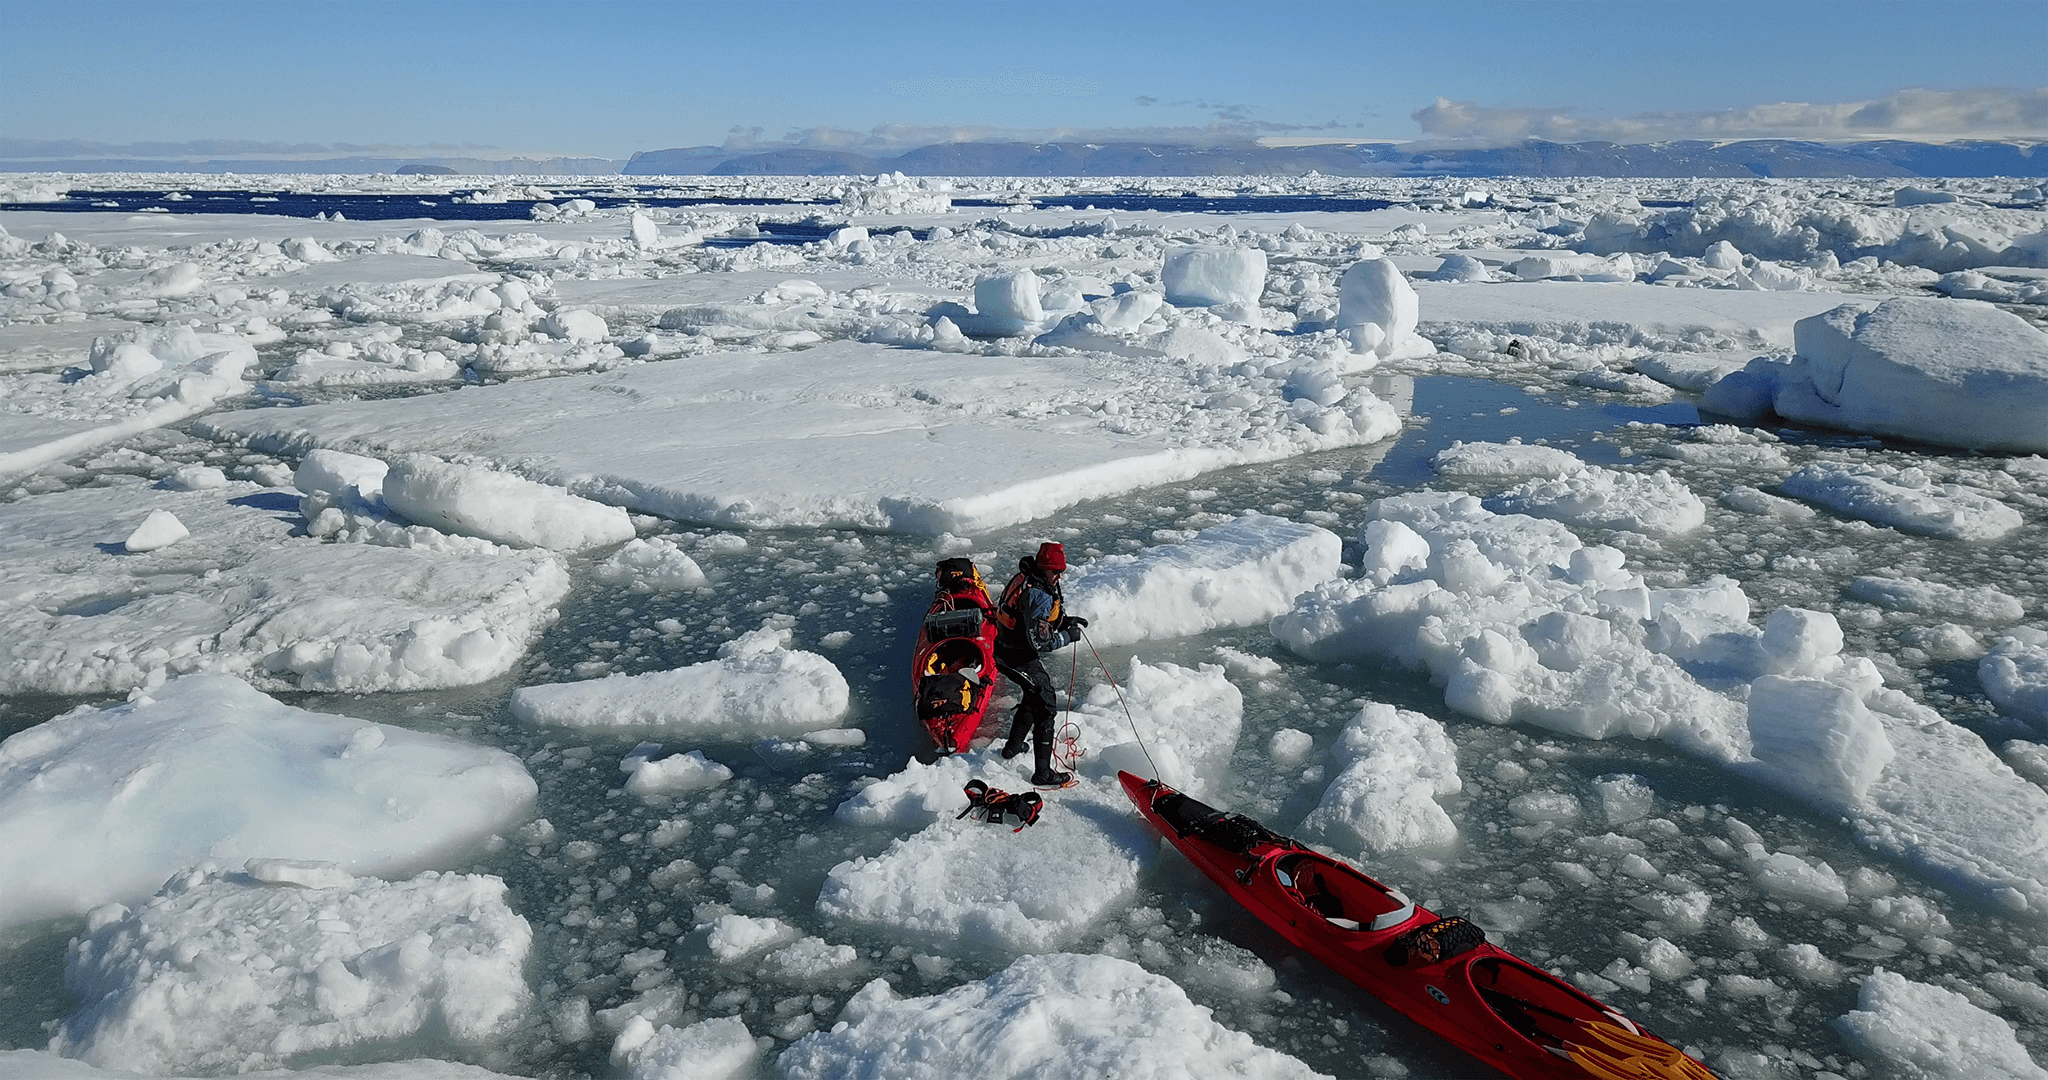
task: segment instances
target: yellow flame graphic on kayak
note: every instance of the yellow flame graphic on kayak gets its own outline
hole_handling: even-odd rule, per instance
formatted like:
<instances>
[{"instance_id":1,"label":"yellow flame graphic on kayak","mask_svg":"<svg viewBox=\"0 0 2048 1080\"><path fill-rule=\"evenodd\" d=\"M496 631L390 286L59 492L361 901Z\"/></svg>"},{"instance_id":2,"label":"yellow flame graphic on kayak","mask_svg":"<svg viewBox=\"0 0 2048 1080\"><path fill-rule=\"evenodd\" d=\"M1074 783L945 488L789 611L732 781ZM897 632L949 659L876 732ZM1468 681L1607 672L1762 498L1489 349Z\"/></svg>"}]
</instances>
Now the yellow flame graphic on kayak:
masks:
<instances>
[{"instance_id":1,"label":"yellow flame graphic on kayak","mask_svg":"<svg viewBox=\"0 0 2048 1080\"><path fill-rule=\"evenodd\" d=\"M1594 1038L1586 1044L1566 1043L1570 1058L1597 1080L1715 1080L1713 1074L1689 1056L1662 1040L1628 1031L1612 1024L1594 1021L1584 1023L1585 1031Z\"/></svg>"}]
</instances>

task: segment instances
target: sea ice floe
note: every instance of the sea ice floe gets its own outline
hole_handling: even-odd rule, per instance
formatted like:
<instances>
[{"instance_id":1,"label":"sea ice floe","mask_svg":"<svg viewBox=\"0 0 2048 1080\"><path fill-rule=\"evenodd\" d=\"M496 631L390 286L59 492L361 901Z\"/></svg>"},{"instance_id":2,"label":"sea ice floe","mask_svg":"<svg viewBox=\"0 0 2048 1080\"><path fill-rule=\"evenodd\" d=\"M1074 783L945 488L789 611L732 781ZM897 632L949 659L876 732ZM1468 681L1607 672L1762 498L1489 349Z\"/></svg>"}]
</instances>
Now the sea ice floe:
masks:
<instances>
[{"instance_id":1,"label":"sea ice floe","mask_svg":"<svg viewBox=\"0 0 2048 1080\"><path fill-rule=\"evenodd\" d=\"M837 817L850 824L922 828L876 856L841 862L829 872L817 905L821 913L902 934L951 940L970 948L1025 952L1059 948L1107 913L1136 887L1136 875L1158 852L1115 781L1118 768L1163 777L1183 790L1203 791L1219 777L1237 744L1243 699L1218 666L1147 665L1133 658L1122 683L1122 700L1105 682L1056 722L1074 724L1082 750L1079 786L1047 793L1039 822L1018 832L955 816L969 804L961 789L970 777L1007 791L1028 790L1023 761L1005 762L987 749L925 763L912 762L896 775L872 784L840 806Z\"/></svg>"},{"instance_id":2,"label":"sea ice floe","mask_svg":"<svg viewBox=\"0 0 2048 1080\"><path fill-rule=\"evenodd\" d=\"M1471 442L1456 441L1433 457L1431 463L1434 472L1442 476L1492 478L1561 477L1582 471L1587 464L1569 451L1544 446L1526 445L1512 439L1509 443Z\"/></svg>"},{"instance_id":3,"label":"sea ice floe","mask_svg":"<svg viewBox=\"0 0 2048 1080\"><path fill-rule=\"evenodd\" d=\"M1839 1017L1834 1026L1859 1057L1887 1075L1909 1080L2045 1080L2048 1072L2035 1064L2007 1021L1981 1008L1956 991L1908 979L1880 967L1862 981L1857 1009Z\"/></svg>"},{"instance_id":4,"label":"sea ice floe","mask_svg":"<svg viewBox=\"0 0 2048 1080\"><path fill-rule=\"evenodd\" d=\"M1762 357L1709 390L1701 408L1749 420L1769 410L1786 419L1949 446L2025 453L2048 450L2048 430L2039 419L2048 408L2048 336L2017 316L1980 301L1905 296L1876 304L1850 303L1798 322L1792 360Z\"/></svg>"},{"instance_id":5,"label":"sea ice floe","mask_svg":"<svg viewBox=\"0 0 2048 1080\"><path fill-rule=\"evenodd\" d=\"M2024 608L2020 600L1991 586L1956 587L1913 578L1865 575L1856 578L1849 584L1848 593L1851 597L1886 608L1956 619L1978 624L1999 625L2015 622L2024 616Z\"/></svg>"},{"instance_id":6,"label":"sea ice floe","mask_svg":"<svg viewBox=\"0 0 2048 1080\"><path fill-rule=\"evenodd\" d=\"M149 1073L278 1067L296 1055L421 1036L473 1047L514 1030L531 999L522 972L532 936L528 923L505 904L503 881L489 876L427 873L406 881L336 878L311 887L268 882L213 866L177 873L156 894L131 911L115 905L92 912L86 935L72 941L65 982L82 1007L58 1026L51 1050L99 1066Z\"/></svg>"},{"instance_id":7,"label":"sea ice floe","mask_svg":"<svg viewBox=\"0 0 2048 1080\"><path fill-rule=\"evenodd\" d=\"M832 341L800 353L713 353L688 362L633 365L613 372L483 386L418 397L246 411L202 420L201 433L298 453L321 445L384 457L459 449L471 460L517 466L522 475L633 510L681 519L750 526L849 526L965 536L1039 517L1073 503L1194 476L1213 469L1382 440L1399 431L1399 417L1388 404L1359 389L1332 405L1285 398L1280 380L1264 376L1263 366L1294 365L1294 358L1265 357L1258 375L1195 368L1170 357L1032 356L992 361L856 341ZM821 437L835 446L829 462L816 453Z\"/></svg>"},{"instance_id":8,"label":"sea ice floe","mask_svg":"<svg viewBox=\"0 0 2048 1080\"><path fill-rule=\"evenodd\" d=\"M820 654L790 649L791 634L786 626L766 625L721 645L718 659L670 670L631 676L615 674L601 679L523 687L514 690L509 706L513 715L527 722L582 727L658 727L686 733L729 736L795 735L831 727L846 714L850 699L849 685L835 666Z\"/></svg>"},{"instance_id":9,"label":"sea ice floe","mask_svg":"<svg viewBox=\"0 0 2048 1080\"><path fill-rule=\"evenodd\" d=\"M0 598L0 689L74 694L124 692L157 673L222 672L271 688L348 690L425 689L474 684L502 674L522 655L570 586L561 558L544 552L512 552L464 539L462 545L396 547L381 543L326 543L294 533L299 517L275 512L293 500L242 481L218 490L174 493L118 478L103 486L83 487L17 500L0 519L0 559L9 569L9 589ZM141 557L121 553L122 534L156 510L173 516L191 535L173 546Z\"/></svg>"},{"instance_id":10,"label":"sea ice floe","mask_svg":"<svg viewBox=\"0 0 2048 1080\"><path fill-rule=\"evenodd\" d=\"M1242 729L1243 696L1219 665L1201 664L1189 667L1164 662L1148 664L1133 656L1118 687L1105 680L1095 684L1067 711L1055 717L1060 728L1072 723L1084 754L1079 766L1081 774L1114 786L1119 769L1155 776L1182 790L1199 795L1210 792L1223 778Z\"/></svg>"},{"instance_id":11,"label":"sea ice floe","mask_svg":"<svg viewBox=\"0 0 2048 1080\"><path fill-rule=\"evenodd\" d=\"M1883 464L1816 461L1781 481L1780 491L1850 516L1910 532L1948 539L1987 540L2001 538L2025 523L2021 513L1986 492L1956 483L1936 483L1917 465L1901 468Z\"/></svg>"},{"instance_id":12,"label":"sea ice floe","mask_svg":"<svg viewBox=\"0 0 2048 1080\"><path fill-rule=\"evenodd\" d=\"M1298 593L1342 573L1341 539L1327 529L1260 514L1204 529L1190 541L1153 547L1131 555L1110 555L1073 566L1064 584L1067 611L1089 618L1087 637L1099 646L1204 632L1222 627L1260 624L1287 610Z\"/></svg>"},{"instance_id":13,"label":"sea ice floe","mask_svg":"<svg viewBox=\"0 0 2048 1080\"><path fill-rule=\"evenodd\" d=\"M1448 844L1457 837L1457 827L1434 797L1459 793L1463 786L1457 769L1456 749L1440 724L1424 715L1379 703L1367 703L1344 728L1330 752L1338 772L1302 825L1303 832L1359 856Z\"/></svg>"},{"instance_id":14,"label":"sea ice floe","mask_svg":"<svg viewBox=\"0 0 2048 1080\"><path fill-rule=\"evenodd\" d=\"M970 1076L1001 1080L1029 1077L1057 1080L1108 1075L1135 1078L1217 1076L1309 1079L1320 1075L1292 1057L1260 1047L1250 1037L1217 1024L1208 1008L1193 1004L1177 985L1130 962L1100 955L1059 954L1021 958L987 979L929 997L905 998L877 978L849 1000L831 1031L807 1035L783 1053L776 1066L789 1080L809 1080L852 1075L884 1075L924 1080Z\"/></svg>"},{"instance_id":15,"label":"sea ice floe","mask_svg":"<svg viewBox=\"0 0 2048 1080\"><path fill-rule=\"evenodd\" d=\"M204 858L322 860L360 874L393 874L430 867L524 818L538 789L518 760L502 751L352 718L296 709L225 676L187 676L102 709L86 706L11 736L0 747L0 825L16 838L0 851L0 874L14 884L0 896L0 926L77 913L107 902L136 902L177 870Z\"/></svg>"},{"instance_id":16,"label":"sea ice floe","mask_svg":"<svg viewBox=\"0 0 2048 1080\"><path fill-rule=\"evenodd\" d=\"M883 853L839 863L827 875L817 903L820 914L925 943L944 942L975 951L1036 952L1059 948L1110 912L1136 889L1138 872L1157 856L1157 840L1130 812L1123 794L1093 782L1045 795L1045 804L1037 824L1013 832L1014 823L997 826L946 814L911 837L896 839ZM1030 790L1021 773L991 770L980 775L994 788ZM955 789L953 804L964 809L968 800Z\"/></svg>"}]
</instances>

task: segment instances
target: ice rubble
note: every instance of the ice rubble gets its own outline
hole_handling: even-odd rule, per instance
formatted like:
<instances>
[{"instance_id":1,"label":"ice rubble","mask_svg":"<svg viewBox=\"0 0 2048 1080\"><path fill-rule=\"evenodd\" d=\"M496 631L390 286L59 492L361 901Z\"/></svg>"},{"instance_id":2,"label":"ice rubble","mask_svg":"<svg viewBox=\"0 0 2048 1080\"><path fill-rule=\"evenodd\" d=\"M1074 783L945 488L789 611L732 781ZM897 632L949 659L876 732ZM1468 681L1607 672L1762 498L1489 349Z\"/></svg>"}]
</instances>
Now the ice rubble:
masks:
<instances>
[{"instance_id":1,"label":"ice rubble","mask_svg":"<svg viewBox=\"0 0 2048 1080\"><path fill-rule=\"evenodd\" d=\"M511 552L467 540L451 544L437 533L364 535L382 542L328 543L291 535L299 518L274 512L281 496L245 481L203 491L169 491L115 478L109 484L54 492L15 501L0 518L0 552L10 585L0 600L0 685L11 692L100 693L128 691L155 673L217 672L236 675L268 688L364 690L435 688L479 683L506 671L549 620L570 582L560 558L543 552ZM119 539L154 510L172 514L192 535L169 548L142 554L122 553Z\"/></svg>"},{"instance_id":2,"label":"ice rubble","mask_svg":"<svg viewBox=\"0 0 2048 1080\"><path fill-rule=\"evenodd\" d=\"M246 874L211 865L177 874L132 912L116 905L93 911L86 936L72 941L65 985L82 1005L57 1028L51 1050L102 1067L153 1073L278 1067L299 1054L434 1033L437 1038L474 1046L514 1030L529 1002L523 969L532 935L526 921L506 906L504 883L495 877L430 873L399 883L354 878L331 865L251 860Z\"/></svg>"},{"instance_id":3,"label":"ice rubble","mask_svg":"<svg viewBox=\"0 0 2048 1080\"><path fill-rule=\"evenodd\" d=\"M1864 980L1858 996L1859 1007L1836 1020L1837 1030L1861 1058L1888 1075L1907 1080L2045 1080L2048 1072L2034 1063L2008 1022L1981 1008L1953 990L1911 980L1880 967Z\"/></svg>"},{"instance_id":4,"label":"ice rubble","mask_svg":"<svg viewBox=\"0 0 2048 1080\"><path fill-rule=\"evenodd\" d=\"M1067 610L1091 619L1087 636L1098 646L1205 632L1220 627L1258 625L1287 610L1298 593L1341 573L1341 539L1329 530L1262 514L1253 514L1202 530L1192 540L1149 548L1136 554L1106 556L1073 566L1064 583Z\"/></svg>"},{"instance_id":5,"label":"ice rubble","mask_svg":"<svg viewBox=\"0 0 2048 1080\"><path fill-rule=\"evenodd\" d=\"M1995 540L2024 524L2021 514L1991 494L1958 483L1935 483L1920 466L1897 467L1883 464L1815 461L1780 482L1779 491L1848 515L1914 533L1959 540Z\"/></svg>"},{"instance_id":6,"label":"ice rubble","mask_svg":"<svg viewBox=\"0 0 2048 1080\"><path fill-rule=\"evenodd\" d=\"M1130 808L1114 777L1118 768L1159 776L1186 790L1203 791L1220 773L1238 742L1243 699L1217 666L1191 670L1170 664L1148 665L1134 659L1122 685L1127 718L1112 687L1098 684L1079 707L1059 719L1075 723L1083 750L1080 785L1048 794L1039 823L991 843L992 825L954 817L967 804L960 788L973 776L1004 790L1028 789L1024 761L1003 762L987 749L940 759L931 765L913 762L896 775L872 784L840 807L836 816L851 824L922 827L876 856L853 859L831 868L817 902L820 913L904 935L951 941L969 948L1029 953L1059 948L1105 915L1136 887L1137 875L1157 854L1157 844Z\"/></svg>"},{"instance_id":7,"label":"ice rubble","mask_svg":"<svg viewBox=\"0 0 2048 1080\"><path fill-rule=\"evenodd\" d=\"M428 867L523 818L538 790L522 765L505 752L365 721L288 707L227 676L187 676L102 709L85 706L0 742L0 820L15 838L0 854L0 871L13 884L0 899L0 926L83 912L98 904L144 898L172 873L201 859L277 858L323 860L363 874L390 874Z\"/></svg>"},{"instance_id":8,"label":"ice rubble","mask_svg":"<svg viewBox=\"0 0 2048 1080\"><path fill-rule=\"evenodd\" d=\"M1875 304L1851 303L1798 322L1792 358L1761 357L1709 388L1701 408L1747 420L1772 412L1791 420L1965 448L2024 452L2048 450L2048 428L2040 420L2048 405L2048 337L2020 318L1983 302L1907 297Z\"/></svg>"},{"instance_id":9,"label":"ice rubble","mask_svg":"<svg viewBox=\"0 0 2048 1080\"><path fill-rule=\"evenodd\" d=\"M1251 1078L1320 1076L1297 1059L1260 1047L1245 1035L1218 1025L1208 1008L1193 1004L1177 984L1125 960L1097 955L1059 954L1021 958L987 979L924 998L902 998L885 980L873 980L848 1002L832 1030L808 1035L783 1052L776 1065L791 1080L861 1075L919 1078L1035 1078L1232 1076Z\"/></svg>"},{"instance_id":10,"label":"ice rubble","mask_svg":"<svg viewBox=\"0 0 2048 1080\"><path fill-rule=\"evenodd\" d=\"M1380 500L1365 531L1361 578L1320 584L1270 625L1283 644L1313 661L1380 660L1429 671L1454 710L1497 723L1520 721L1593 739L1621 735L1665 739L1850 819L1860 842L2019 912L2048 912L2048 795L1997 759L1976 735L1888 688L1869 659L1839 656L1843 635L1830 615L1787 608L1773 612L1761 633L1750 624L1750 600L1726 577L1688 588L1649 589L1613 548L1583 546L1567 529L1538 519L1491 513L1464 493L1418 492Z\"/></svg>"},{"instance_id":11,"label":"ice rubble","mask_svg":"<svg viewBox=\"0 0 2048 1080\"><path fill-rule=\"evenodd\" d=\"M1577 471L1553 478L1531 479L1487 501L1488 508L1502 513L1523 514L1559 520L1582 527L1636 531L1656 536L1675 536L1698 528L1705 520L1705 505L1685 484L1661 469L1649 474L1621 471L1588 465Z\"/></svg>"},{"instance_id":12,"label":"ice rubble","mask_svg":"<svg viewBox=\"0 0 2048 1080\"><path fill-rule=\"evenodd\" d=\"M1421 714L1380 703L1367 703L1340 733L1330 755L1340 770L1301 825L1301 833L1360 856L1449 844L1457 837L1457 827L1434 797L1462 791L1455 748L1439 723Z\"/></svg>"},{"instance_id":13,"label":"ice rubble","mask_svg":"<svg viewBox=\"0 0 2048 1080\"><path fill-rule=\"evenodd\" d=\"M1270 376L1197 370L1161 356L1111 362L1085 356L991 360L839 340L798 353L709 355L689 362L635 366L604 374L475 387L422 397L249 411L204 418L201 431L298 453L320 445L386 458L460 445L473 459L516 465L524 476L635 510L683 519L750 526L853 526L962 536L1039 517L1072 503L1193 476L1212 469L1383 439L1399 430L1399 416L1369 393L1354 390L1329 404L1283 396L1292 359ZM830 438L835 453L820 459L819 438Z\"/></svg>"},{"instance_id":14,"label":"ice rubble","mask_svg":"<svg viewBox=\"0 0 2048 1080\"><path fill-rule=\"evenodd\" d=\"M184 325L157 329L140 328L96 339L83 365L72 373L33 373L0 376L0 399L11 422L0 426L0 479L12 478L143 432L190 418L247 389L243 374L257 360L253 347L238 334L198 333Z\"/></svg>"},{"instance_id":15,"label":"ice rubble","mask_svg":"<svg viewBox=\"0 0 2048 1080\"><path fill-rule=\"evenodd\" d=\"M1801 190L1776 190L1750 185L1733 185L1723 190L1708 190L1686 207L1654 210L1610 205L1587 217L1572 245L1589 252L1662 252L1696 258L1725 243L1743 266L1755 259L1808 263L1829 257L1839 266L1862 258L1945 271L1988 266L2037 266L2048 264L2048 235L2038 213L1974 208L1964 213L1956 204L1881 209L1848 193L1811 194Z\"/></svg>"},{"instance_id":16,"label":"ice rubble","mask_svg":"<svg viewBox=\"0 0 2048 1080\"><path fill-rule=\"evenodd\" d=\"M513 716L530 723L586 727L658 727L685 733L727 737L799 734L833 726L847 713L851 693L846 680L829 660L818 654L790 648L791 632L772 622L721 645L718 659L674 669L632 676L614 674L597 680L519 687L508 704Z\"/></svg>"}]
</instances>

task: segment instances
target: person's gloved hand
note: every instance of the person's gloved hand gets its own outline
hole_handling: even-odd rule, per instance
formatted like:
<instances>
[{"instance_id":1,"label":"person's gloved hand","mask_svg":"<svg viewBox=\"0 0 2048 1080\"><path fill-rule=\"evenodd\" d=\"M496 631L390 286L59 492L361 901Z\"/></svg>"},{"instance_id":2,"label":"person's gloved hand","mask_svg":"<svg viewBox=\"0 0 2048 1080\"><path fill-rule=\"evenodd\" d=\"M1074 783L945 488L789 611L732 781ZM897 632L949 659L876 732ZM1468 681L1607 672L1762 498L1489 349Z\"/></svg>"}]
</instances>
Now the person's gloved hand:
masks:
<instances>
[{"instance_id":1,"label":"person's gloved hand","mask_svg":"<svg viewBox=\"0 0 2048 1080\"><path fill-rule=\"evenodd\" d=\"M1062 619L1061 630L1071 632L1076 631L1088 625L1088 619L1077 616L1067 616Z\"/></svg>"}]
</instances>

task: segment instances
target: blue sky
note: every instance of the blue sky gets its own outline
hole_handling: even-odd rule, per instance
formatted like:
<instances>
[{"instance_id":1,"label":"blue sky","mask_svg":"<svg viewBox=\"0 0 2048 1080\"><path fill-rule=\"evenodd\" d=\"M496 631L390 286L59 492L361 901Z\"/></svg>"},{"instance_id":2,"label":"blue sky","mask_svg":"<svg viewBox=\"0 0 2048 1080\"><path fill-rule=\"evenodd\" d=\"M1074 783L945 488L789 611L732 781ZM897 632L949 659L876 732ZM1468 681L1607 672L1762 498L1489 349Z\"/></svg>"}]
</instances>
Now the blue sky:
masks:
<instances>
[{"instance_id":1,"label":"blue sky","mask_svg":"<svg viewBox=\"0 0 2048 1080\"><path fill-rule=\"evenodd\" d=\"M253 154L252 144L308 149L472 147L480 157L532 153L622 157L636 150L704 144L808 144L874 151L953 138L1211 138L1263 136L1505 139L1521 137L1646 139L1695 136L2048 135L2048 2L1712 2L1611 2L859 3L344 2L114 3L0 0L0 153L18 156L25 143L189 144L196 154Z\"/></svg>"}]
</instances>

